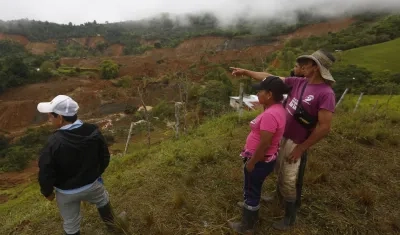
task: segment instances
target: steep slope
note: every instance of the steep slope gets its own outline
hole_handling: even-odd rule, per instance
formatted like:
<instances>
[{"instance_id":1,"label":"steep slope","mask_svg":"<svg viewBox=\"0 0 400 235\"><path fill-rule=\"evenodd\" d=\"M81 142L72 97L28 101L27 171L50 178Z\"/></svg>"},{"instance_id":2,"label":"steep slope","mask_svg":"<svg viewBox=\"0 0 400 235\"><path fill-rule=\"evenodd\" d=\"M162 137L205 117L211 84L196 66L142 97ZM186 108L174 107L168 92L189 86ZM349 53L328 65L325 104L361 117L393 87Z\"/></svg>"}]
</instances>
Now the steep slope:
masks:
<instances>
[{"instance_id":1,"label":"steep slope","mask_svg":"<svg viewBox=\"0 0 400 235\"><path fill-rule=\"evenodd\" d=\"M33 54L38 55L42 55L53 52L57 50L57 40L51 39L44 42L32 42L27 38L25 36L0 33L0 40L10 40L22 44L25 48L25 49ZM76 38L67 39L67 43L72 44L78 44L83 47L92 49L96 47L99 43L106 43L105 37L97 36L96 37ZM113 44L108 46L106 50L105 55L112 56L118 56L123 54L123 46L119 44Z\"/></svg>"},{"instance_id":2,"label":"steep slope","mask_svg":"<svg viewBox=\"0 0 400 235\"><path fill-rule=\"evenodd\" d=\"M149 77L156 78L188 70L191 66L195 65L201 70L205 70L208 64L223 64L228 66L233 63L248 63L252 61L259 64L269 54L283 47L285 40L296 37L303 38L312 35L317 36L341 30L351 24L354 20L344 19L304 27L289 35L281 37L279 41L251 47L252 40L246 39L231 39L223 37L215 37L207 36L189 39L174 48L153 49L139 56L124 56L80 58L61 58L60 63L67 66L76 67L97 68L104 59L111 59L121 65L119 76L130 75L135 78ZM0 128L9 131L17 130L33 124L37 124L45 121L38 114L34 108L36 103L42 100L47 100L58 94L73 94L76 99L81 102L83 114L93 115L101 103L115 101L121 104L128 99L127 91L110 86L110 82L93 80L77 79L70 79L64 80L55 80L48 83L35 84L11 90L0 96L0 109L7 111L0 113ZM105 41L103 37L73 39L77 42L88 46L92 46L96 43ZM154 88L159 91L161 96L169 100L177 94L173 90L163 87ZM43 52L54 48L54 42L49 42L42 49L43 43L37 43L38 47L34 47L30 49ZM123 49L123 45L112 45L109 53L121 54ZM114 94L118 94L117 98L109 98L106 94ZM199 78L194 74L190 74L193 81ZM149 97L151 104L155 98ZM98 96L102 92L106 97ZM33 44L28 42L27 47Z\"/></svg>"},{"instance_id":3,"label":"steep slope","mask_svg":"<svg viewBox=\"0 0 400 235\"><path fill-rule=\"evenodd\" d=\"M316 24L312 24L299 29L292 33L288 35L284 35L279 37L281 39L286 39L286 40L294 38L307 38L311 36L318 36L326 34L330 32L332 33L337 32L348 27L351 24L355 22L355 20L351 18L347 18L343 19L339 19L331 21Z\"/></svg>"},{"instance_id":4,"label":"steep slope","mask_svg":"<svg viewBox=\"0 0 400 235\"><path fill-rule=\"evenodd\" d=\"M25 46L26 45L30 42L29 41L25 36L19 35L15 35L0 33L0 40L9 40L20 43L21 44Z\"/></svg>"},{"instance_id":5,"label":"steep slope","mask_svg":"<svg viewBox=\"0 0 400 235\"><path fill-rule=\"evenodd\" d=\"M107 81L96 81L81 79L63 79L45 83L34 84L14 89L5 93L0 96L0 110L3 110L0 114L0 129L8 131L14 131L35 124L41 124L48 119L44 116L39 114L36 109L37 102L46 101L59 94L64 94L73 96L81 105L81 115L98 111L103 99L107 100L107 98L103 98L101 90L105 90L111 83ZM114 88L110 88L109 91L113 89Z\"/></svg>"},{"instance_id":6,"label":"steep slope","mask_svg":"<svg viewBox=\"0 0 400 235\"><path fill-rule=\"evenodd\" d=\"M31 42L26 45L25 46L26 49L33 54L37 55L41 55L52 52L56 51L57 47L58 46L54 43L35 42Z\"/></svg>"},{"instance_id":7,"label":"steep slope","mask_svg":"<svg viewBox=\"0 0 400 235\"><path fill-rule=\"evenodd\" d=\"M147 76L148 77L157 77L169 72L178 70L185 70L191 65L205 62L223 64L235 62L248 62L252 60L260 61L272 52L282 48L285 41L292 38L304 38L312 36L320 36L332 32L337 32L347 27L355 21L351 19L343 19L306 26L288 35L281 36L277 42L266 42L262 45L254 46L249 43L247 38L243 38L231 39L223 37L210 37L210 36L194 38L185 41L175 48L155 49L146 52L142 55L138 56L131 56L111 57L111 59L122 65L121 70L121 76L129 74L135 77ZM109 57L96 57L83 59L75 58L63 58L60 60L61 64L70 66L96 68L104 60Z\"/></svg>"},{"instance_id":8,"label":"steep slope","mask_svg":"<svg viewBox=\"0 0 400 235\"><path fill-rule=\"evenodd\" d=\"M372 72L380 72L384 70L387 70L392 73L400 73L400 68L399 64L400 58L400 38L388 42L362 47L341 52L337 53L341 60L338 64L352 64L363 67L368 68Z\"/></svg>"},{"instance_id":9,"label":"steep slope","mask_svg":"<svg viewBox=\"0 0 400 235\"><path fill-rule=\"evenodd\" d=\"M0 33L0 40L9 40L22 44L26 49L28 51L32 53L37 55L41 55L46 53L55 51L57 46L54 42L30 42L25 36L19 35L6 34Z\"/></svg>"},{"instance_id":10,"label":"steep slope","mask_svg":"<svg viewBox=\"0 0 400 235\"><path fill-rule=\"evenodd\" d=\"M139 143L132 148L129 156L112 158L111 164L103 178L111 196L111 201L117 212L126 211L129 219L129 231L125 234L230 234L231 230L227 227L227 220L236 220L240 215L240 209L236 206L236 202L242 200L243 163L238 156L249 130L247 123L255 117L256 113L246 113L239 123L236 112L220 118L216 118L201 126L190 135L179 140L166 140L148 149L144 144ZM397 199L400 192L399 177L399 161L395 161L400 145L387 145L392 137L400 132L399 127L389 119L372 113L355 114L339 112L334 119L333 130L329 137L311 151L305 175L304 199L295 228L283 234L395 234L400 231L399 216L400 203ZM0 219L5 222L0 228L0 234L7 234L15 231L22 235L35 233L46 234L53 234L62 229L57 208L53 202L49 202L40 195L37 183L3 191L9 202L0 205ZM272 229L271 224L282 216L282 212L277 205L262 203L260 213L259 234L282 234ZM94 206L83 204L84 218L82 225L82 234L107 234ZM368 137L372 131L382 130L388 135L375 141L373 145L362 145L357 141L357 137ZM272 190L275 186L275 176L271 175L265 182L264 190Z\"/></svg>"}]
</instances>

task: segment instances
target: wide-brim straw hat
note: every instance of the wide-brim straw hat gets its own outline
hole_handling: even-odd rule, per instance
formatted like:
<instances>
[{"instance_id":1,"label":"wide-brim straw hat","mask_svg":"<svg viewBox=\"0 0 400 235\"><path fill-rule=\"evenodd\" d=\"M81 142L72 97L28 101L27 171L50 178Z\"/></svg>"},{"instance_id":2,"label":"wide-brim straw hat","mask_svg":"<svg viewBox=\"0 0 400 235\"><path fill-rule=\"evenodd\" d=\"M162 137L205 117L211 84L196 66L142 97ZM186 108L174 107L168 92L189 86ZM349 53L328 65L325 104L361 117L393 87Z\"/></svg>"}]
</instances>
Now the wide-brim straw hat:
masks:
<instances>
[{"instance_id":1,"label":"wide-brim straw hat","mask_svg":"<svg viewBox=\"0 0 400 235\"><path fill-rule=\"evenodd\" d=\"M301 59L310 59L314 61L318 66L322 77L326 80L334 82L336 82L333 77L329 70L332 66L334 62L334 60L330 59L323 51L319 50L317 51L316 51L310 55L303 55L298 57L297 60L297 61Z\"/></svg>"}]
</instances>

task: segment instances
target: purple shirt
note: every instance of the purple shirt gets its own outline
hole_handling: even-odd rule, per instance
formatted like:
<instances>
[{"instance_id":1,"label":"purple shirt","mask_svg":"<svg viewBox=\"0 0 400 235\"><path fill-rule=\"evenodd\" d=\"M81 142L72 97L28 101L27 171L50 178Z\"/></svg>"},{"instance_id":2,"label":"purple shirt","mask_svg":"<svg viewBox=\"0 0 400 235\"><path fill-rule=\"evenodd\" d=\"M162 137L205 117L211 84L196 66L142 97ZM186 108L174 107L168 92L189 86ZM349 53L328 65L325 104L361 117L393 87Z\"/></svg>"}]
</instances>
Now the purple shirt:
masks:
<instances>
[{"instance_id":1,"label":"purple shirt","mask_svg":"<svg viewBox=\"0 0 400 235\"><path fill-rule=\"evenodd\" d=\"M290 95L288 96L288 100L285 108L287 112L287 121L285 130L284 135L285 138L291 139L294 143L299 144L303 143L308 137L308 130L296 121L293 117L293 115L297 107L298 101L300 97L302 89L306 82L306 79L302 78L294 77L289 77L285 79L285 83L292 88ZM324 109L333 112L335 111L335 96L334 92L328 84L322 83L320 84L307 84L304 92L302 98L302 104L304 108L309 114L317 117L319 110Z\"/></svg>"}]
</instances>

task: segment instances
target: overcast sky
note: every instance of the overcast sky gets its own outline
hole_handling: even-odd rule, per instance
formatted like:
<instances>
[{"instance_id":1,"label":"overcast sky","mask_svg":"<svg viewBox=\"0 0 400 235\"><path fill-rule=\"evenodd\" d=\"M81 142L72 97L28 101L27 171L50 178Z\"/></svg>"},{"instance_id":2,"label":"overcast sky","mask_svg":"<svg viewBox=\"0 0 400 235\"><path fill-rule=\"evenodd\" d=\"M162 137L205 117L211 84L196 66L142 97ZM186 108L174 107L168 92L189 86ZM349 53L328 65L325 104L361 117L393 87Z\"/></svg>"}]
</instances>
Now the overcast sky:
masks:
<instances>
[{"instance_id":1,"label":"overcast sky","mask_svg":"<svg viewBox=\"0 0 400 235\"><path fill-rule=\"evenodd\" d=\"M56 0L0 0L0 19L5 20L9 20L25 18L60 23L66 23L70 22L77 24L95 20L99 23L131 20L135 20L150 17L162 12L168 12L173 14L194 13L209 11L216 13L218 18L224 23L230 22L239 16L254 17L263 17L268 18L272 17L287 18L293 10L300 9L313 9L318 14L338 15L347 12L353 12L368 9L378 9L389 10L400 12L400 0L297 0L197 0L85 0L68 0L64 1Z\"/></svg>"}]
</instances>

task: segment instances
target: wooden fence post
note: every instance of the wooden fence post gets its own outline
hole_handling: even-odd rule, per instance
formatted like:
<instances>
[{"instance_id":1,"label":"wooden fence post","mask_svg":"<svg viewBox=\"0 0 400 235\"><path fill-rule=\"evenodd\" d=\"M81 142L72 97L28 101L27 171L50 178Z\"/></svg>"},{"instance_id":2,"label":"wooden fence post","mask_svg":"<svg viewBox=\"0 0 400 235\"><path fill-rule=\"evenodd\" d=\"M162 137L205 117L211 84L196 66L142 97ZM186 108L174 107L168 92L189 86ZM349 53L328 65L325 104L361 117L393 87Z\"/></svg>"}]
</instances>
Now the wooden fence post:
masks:
<instances>
[{"instance_id":1,"label":"wooden fence post","mask_svg":"<svg viewBox=\"0 0 400 235\"><path fill-rule=\"evenodd\" d=\"M335 108L337 108L342 101L344 97L348 91L348 89L347 87L341 97L337 103Z\"/></svg>"},{"instance_id":2,"label":"wooden fence post","mask_svg":"<svg viewBox=\"0 0 400 235\"><path fill-rule=\"evenodd\" d=\"M124 152L124 156L126 155L127 151L131 136L131 134L133 127L134 123L132 121L131 123L127 139Z\"/></svg>"},{"instance_id":3,"label":"wooden fence post","mask_svg":"<svg viewBox=\"0 0 400 235\"><path fill-rule=\"evenodd\" d=\"M176 120L175 129L175 137L178 138L179 138L179 134L180 118L180 112L181 102L175 102L175 116Z\"/></svg>"},{"instance_id":4,"label":"wooden fence post","mask_svg":"<svg viewBox=\"0 0 400 235\"><path fill-rule=\"evenodd\" d=\"M357 101L356 105L353 111L354 114L358 108L359 105L363 96L363 92L362 92L359 97Z\"/></svg>"},{"instance_id":5,"label":"wooden fence post","mask_svg":"<svg viewBox=\"0 0 400 235\"><path fill-rule=\"evenodd\" d=\"M242 117L243 113L243 98L244 88L244 84L242 83L240 83L239 99L239 110L238 108L239 116L239 120Z\"/></svg>"}]
</instances>

